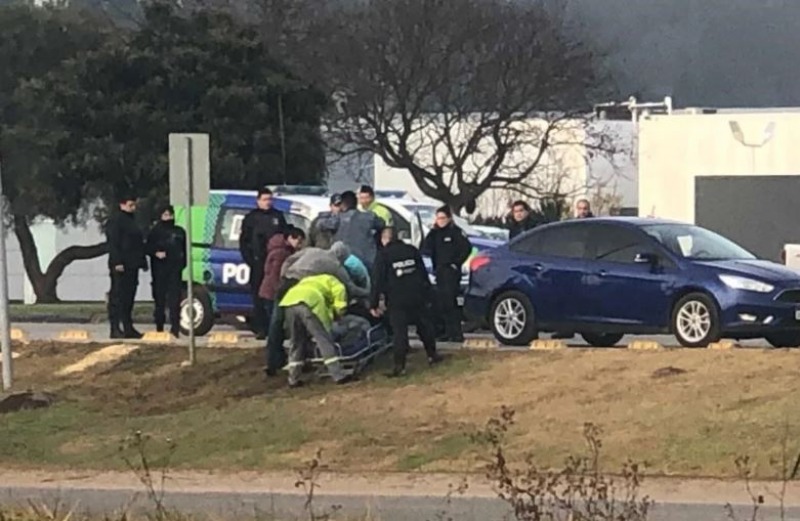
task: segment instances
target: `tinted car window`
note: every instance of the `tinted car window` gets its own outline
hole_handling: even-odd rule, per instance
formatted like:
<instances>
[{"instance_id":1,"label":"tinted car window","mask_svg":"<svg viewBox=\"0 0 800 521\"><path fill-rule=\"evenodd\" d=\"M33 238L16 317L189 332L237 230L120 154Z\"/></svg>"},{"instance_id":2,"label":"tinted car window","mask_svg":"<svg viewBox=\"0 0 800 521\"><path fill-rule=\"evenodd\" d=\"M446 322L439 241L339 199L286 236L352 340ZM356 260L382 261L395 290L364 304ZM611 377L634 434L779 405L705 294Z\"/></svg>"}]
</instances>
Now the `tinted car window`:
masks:
<instances>
[{"instance_id":1,"label":"tinted car window","mask_svg":"<svg viewBox=\"0 0 800 521\"><path fill-rule=\"evenodd\" d=\"M214 247L222 249L238 249L242 223L245 216L252 210L243 208L222 208L214 243ZM298 227L307 233L310 221L306 218L297 214L284 212L284 216L288 225Z\"/></svg>"},{"instance_id":2,"label":"tinted car window","mask_svg":"<svg viewBox=\"0 0 800 521\"><path fill-rule=\"evenodd\" d=\"M588 227L584 225L577 225L565 226L549 227L526 235L522 239L511 246L512 251L533 255L539 255L569 258L586 258L587 248Z\"/></svg>"},{"instance_id":3,"label":"tinted car window","mask_svg":"<svg viewBox=\"0 0 800 521\"><path fill-rule=\"evenodd\" d=\"M633 263L638 253L655 253L653 246L644 235L634 230L619 226L597 224L592 226L590 231L591 255L592 259L610 262Z\"/></svg>"}]
</instances>

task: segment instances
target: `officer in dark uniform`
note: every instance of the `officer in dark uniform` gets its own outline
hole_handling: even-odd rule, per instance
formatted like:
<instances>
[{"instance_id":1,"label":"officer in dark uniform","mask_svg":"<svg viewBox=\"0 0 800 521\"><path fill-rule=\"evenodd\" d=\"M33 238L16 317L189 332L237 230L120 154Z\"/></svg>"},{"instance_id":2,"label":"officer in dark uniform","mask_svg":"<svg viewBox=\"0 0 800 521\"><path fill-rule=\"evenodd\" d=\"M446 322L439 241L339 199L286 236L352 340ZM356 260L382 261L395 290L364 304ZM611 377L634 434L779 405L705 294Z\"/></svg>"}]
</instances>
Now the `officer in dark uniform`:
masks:
<instances>
[{"instance_id":1,"label":"officer in dark uniform","mask_svg":"<svg viewBox=\"0 0 800 521\"><path fill-rule=\"evenodd\" d=\"M270 189L263 187L258 191L257 200L257 208L248 213L242 222L239 243L239 248L243 259L250 269L249 283L253 305L253 310L251 316L251 327L259 340L265 339L268 326L264 301L259 297L259 290L264 277L264 266L267 254L267 245L272 236L278 233L283 233L287 226L284 216L281 212L273 208L273 195Z\"/></svg>"},{"instance_id":2,"label":"officer in dark uniform","mask_svg":"<svg viewBox=\"0 0 800 521\"><path fill-rule=\"evenodd\" d=\"M460 293L460 286L462 266L469 256L471 251L471 245L465 233L458 226L453 223L452 213L449 207L445 206L437 209L435 226L428 234L423 244L423 252L431 257L436 280L439 307L445 326L445 339L454 342L464 342L461 322L461 314L457 304L457 299Z\"/></svg>"},{"instance_id":3,"label":"officer in dark uniform","mask_svg":"<svg viewBox=\"0 0 800 521\"><path fill-rule=\"evenodd\" d=\"M387 313L393 334L394 356L394 369L390 376L395 377L404 375L407 352L409 348L408 327L414 324L427 353L429 364L433 365L441 361L441 357L437 354L434 328L430 318L432 290L419 250L393 237L377 254L372 276L372 286L370 300L371 314L375 317L381 316L384 311L380 306L380 300L382 296L388 305Z\"/></svg>"},{"instance_id":4,"label":"officer in dark uniform","mask_svg":"<svg viewBox=\"0 0 800 521\"><path fill-rule=\"evenodd\" d=\"M182 288L182 272L186 265L186 234L183 228L176 225L174 219L174 211L172 206L166 206L160 214L160 220L150 231L146 244L147 253L150 257L150 263L152 271L152 292L155 306L154 313L154 319L157 331L163 331L166 320L166 309L169 309L170 322L172 335L177 338L180 332L180 304Z\"/></svg>"},{"instance_id":5,"label":"officer in dark uniform","mask_svg":"<svg viewBox=\"0 0 800 521\"><path fill-rule=\"evenodd\" d=\"M108 311L111 338L126 338L135 339L143 336L134 329L132 316L135 296L138 286L139 269L147 269L143 234L135 220L137 201L135 197L127 196L119 198L119 212L112 216L108 223L106 232L109 255L111 286L108 297Z\"/></svg>"}]
</instances>

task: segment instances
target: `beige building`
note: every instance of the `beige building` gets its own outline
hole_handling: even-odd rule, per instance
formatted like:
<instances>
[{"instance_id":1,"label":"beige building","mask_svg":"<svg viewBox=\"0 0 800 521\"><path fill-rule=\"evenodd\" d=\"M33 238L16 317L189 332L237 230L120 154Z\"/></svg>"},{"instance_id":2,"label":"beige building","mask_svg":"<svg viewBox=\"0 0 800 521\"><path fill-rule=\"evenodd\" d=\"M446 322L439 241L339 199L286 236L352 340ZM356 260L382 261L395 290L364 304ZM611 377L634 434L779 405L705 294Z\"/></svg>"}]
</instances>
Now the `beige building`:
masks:
<instances>
[{"instance_id":1,"label":"beige building","mask_svg":"<svg viewBox=\"0 0 800 521\"><path fill-rule=\"evenodd\" d=\"M639 121L638 145L639 215L672 219L702 225L724 234L765 258L775 259L785 242L798 242L800 226L795 215L800 196L800 109L735 110L688 109L668 114L643 116Z\"/></svg>"}]
</instances>

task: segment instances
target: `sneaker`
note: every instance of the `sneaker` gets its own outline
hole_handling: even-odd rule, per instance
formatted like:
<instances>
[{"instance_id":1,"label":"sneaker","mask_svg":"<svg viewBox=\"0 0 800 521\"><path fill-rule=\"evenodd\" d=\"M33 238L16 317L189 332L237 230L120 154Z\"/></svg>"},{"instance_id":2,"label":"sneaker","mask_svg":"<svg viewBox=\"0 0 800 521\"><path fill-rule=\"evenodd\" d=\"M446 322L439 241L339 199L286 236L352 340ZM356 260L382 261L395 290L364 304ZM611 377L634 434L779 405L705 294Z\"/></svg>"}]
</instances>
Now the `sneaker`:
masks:
<instances>
[{"instance_id":1,"label":"sneaker","mask_svg":"<svg viewBox=\"0 0 800 521\"><path fill-rule=\"evenodd\" d=\"M389 378L400 378L404 377L408 374L407 373L405 368L399 369L401 368L396 368L391 371L392 372L386 373L386 377Z\"/></svg>"},{"instance_id":2,"label":"sneaker","mask_svg":"<svg viewBox=\"0 0 800 521\"><path fill-rule=\"evenodd\" d=\"M109 335L111 339L121 339L126 338L124 334L121 330L117 329L112 329Z\"/></svg>"},{"instance_id":3,"label":"sneaker","mask_svg":"<svg viewBox=\"0 0 800 521\"><path fill-rule=\"evenodd\" d=\"M180 337L180 330L178 329L171 329L170 333L175 339L179 339Z\"/></svg>"},{"instance_id":4,"label":"sneaker","mask_svg":"<svg viewBox=\"0 0 800 521\"><path fill-rule=\"evenodd\" d=\"M428 362L429 366L433 366L438 364L444 361L444 357L438 354L435 355L428 358Z\"/></svg>"},{"instance_id":5,"label":"sneaker","mask_svg":"<svg viewBox=\"0 0 800 521\"><path fill-rule=\"evenodd\" d=\"M164 326L163 324L160 324L156 325L156 331L159 332L163 332L164 330Z\"/></svg>"},{"instance_id":6,"label":"sneaker","mask_svg":"<svg viewBox=\"0 0 800 521\"><path fill-rule=\"evenodd\" d=\"M349 374L351 375L347 375L340 379L335 381L336 386L337 385L345 385L349 383L354 382L356 379L355 375Z\"/></svg>"}]
</instances>

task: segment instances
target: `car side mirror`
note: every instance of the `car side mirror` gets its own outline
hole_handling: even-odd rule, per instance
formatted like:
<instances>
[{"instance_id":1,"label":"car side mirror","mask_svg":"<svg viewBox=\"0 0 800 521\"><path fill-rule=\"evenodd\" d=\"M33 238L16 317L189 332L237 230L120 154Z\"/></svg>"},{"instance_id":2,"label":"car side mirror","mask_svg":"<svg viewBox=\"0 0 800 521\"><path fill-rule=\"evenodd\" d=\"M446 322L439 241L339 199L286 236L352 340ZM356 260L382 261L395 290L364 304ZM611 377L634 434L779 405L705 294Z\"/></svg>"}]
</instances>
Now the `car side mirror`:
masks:
<instances>
[{"instance_id":1,"label":"car side mirror","mask_svg":"<svg viewBox=\"0 0 800 521\"><path fill-rule=\"evenodd\" d=\"M658 258L655 254L649 253L639 253L634 257L634 262L638 264L648 264L652 266L657 266L659 261L658 262Z\"/></svg>"}]
</instances>

